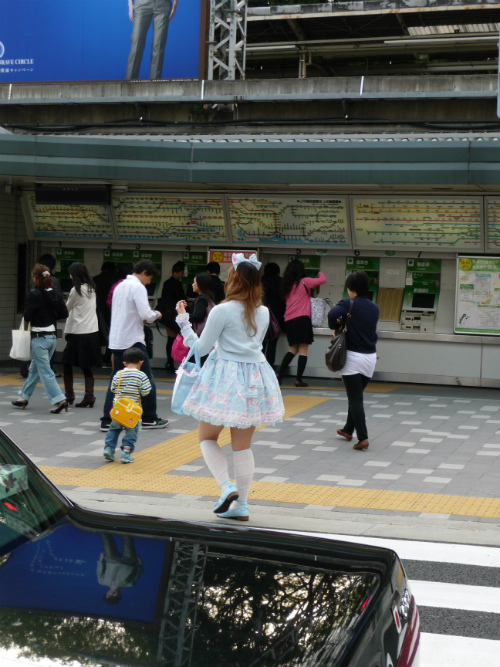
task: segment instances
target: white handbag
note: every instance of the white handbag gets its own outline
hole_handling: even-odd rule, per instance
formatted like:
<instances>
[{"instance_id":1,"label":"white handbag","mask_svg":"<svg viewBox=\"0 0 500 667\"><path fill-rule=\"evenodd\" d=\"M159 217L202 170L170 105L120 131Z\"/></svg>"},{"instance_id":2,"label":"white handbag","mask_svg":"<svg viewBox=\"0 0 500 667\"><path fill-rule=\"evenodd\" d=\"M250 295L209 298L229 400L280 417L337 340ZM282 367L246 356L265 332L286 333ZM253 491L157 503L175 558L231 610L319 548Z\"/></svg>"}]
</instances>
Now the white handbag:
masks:
<instances>
[{"instance_id":1,"label":"white handbag","mask_svg":"<svg viewBox=\"0 0 500 667\"><path fill-rule=\"evenodd\" d=\"M12 346L9 355L12 358L21 361L27 361L31 360L31 325L29 322L27 331L24 328L24 318L22 318L19 329L12 330Z\"/></svg>"}]
</instances>

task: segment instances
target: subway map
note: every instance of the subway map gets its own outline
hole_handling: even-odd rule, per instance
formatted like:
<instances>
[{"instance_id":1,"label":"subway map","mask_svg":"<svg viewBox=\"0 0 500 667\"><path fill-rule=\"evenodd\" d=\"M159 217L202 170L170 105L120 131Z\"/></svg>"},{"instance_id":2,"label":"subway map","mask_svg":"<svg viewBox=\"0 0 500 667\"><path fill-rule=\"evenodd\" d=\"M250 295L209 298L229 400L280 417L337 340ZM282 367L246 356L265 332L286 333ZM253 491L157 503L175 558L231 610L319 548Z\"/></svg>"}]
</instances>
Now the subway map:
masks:
<instances>
[{"instance_id":1,"label":"subway map","mask_svg":"<svg viewBox=\"0 0 500 667\"><path fill-rule=\"evenodd\" d=\"M305 196L301 198L291 197L228 198L228 205L234 243L289 244L298 245L307 244L349 247L346 198L319 198Z\"/></svg>"},{"instance_id":2,"label":"subway map","mask_svg":"<svg viewBox=\"0 0 500 667\"><path fill-rule=\"evenodd\" d=\"M493 253L497 253L500 252L500 199L489 199L487 205L487 250Z\"/></svg>"},{"instance_id":3,"label":"subway map","mask_svg":"<svg viewBox=\"0 0 500 667\"><path fill-rule=\"evenodd\" d=\"M353 220L355 232L356 245L362 247L389 246L428 248L448 247L459 250L481 250L481 201L468 198L445 198L423 199L399 198L373 198L353 197Z\"/></svg>"},{"instance_id":4,"label":"subway map","mask_svg":"<svg viewBox=\"0 0 500 667\"><path fill-rule=\"evenodd\" d=\"M93 206L58 204L36 204L35 193L29 193L26 198L30 212L35 238L72 238L113 240L111 219L108 206Z\"/></svg>"},{"instance_id":5,"label":"subway map","mask_svg":"<svg viewBox=\"0 0 500 667\"><path fill-rule=\"evenodd\" d=\"M112 201L118 234L121 240L162 241L226 241L222 198L169 197L148 195L120 195L113 197Z\"/></svg>"}]
</instances>

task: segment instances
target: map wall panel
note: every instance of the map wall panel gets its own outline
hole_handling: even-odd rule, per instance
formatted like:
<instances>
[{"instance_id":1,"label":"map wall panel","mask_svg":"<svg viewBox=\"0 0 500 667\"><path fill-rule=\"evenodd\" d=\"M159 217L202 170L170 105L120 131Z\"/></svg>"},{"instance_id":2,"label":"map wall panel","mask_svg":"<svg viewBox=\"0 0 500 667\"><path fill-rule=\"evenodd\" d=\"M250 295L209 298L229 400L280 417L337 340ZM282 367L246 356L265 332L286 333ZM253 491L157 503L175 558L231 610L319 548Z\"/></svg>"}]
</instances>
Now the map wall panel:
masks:
<instances>
[{"instance_id":1,"label":"map wall panel","mask_svg":"<svg viewBox=\"0 0 500 667\"><path fill-rule=\"evenodd\" d=\"M500 253L500 199L495 199L491 198L487 200L487 252L495 253Z\"/></svg>"},{"instance_id":2,"label":"map wall panel","mask_svg":"<svg viewBox=\"0 0 500 667\"><path fill-rule=\"evenodd\" d=\"M113 196L112 201L119 240L202 242L225 242L226 238L222 198L171 197L147 195L127 195Z\"/></svg>"},{"instance_id":3,"label":"map wall panel","mask_svg":"<svg viewBox=\"0 0 500 667\"><path fill-rule=\"evenodd\" d=\"M347 198L289 197L268 196L270 197L228 198L228 205L234 244L243 243L309 245L336 247L350 247L347 212Z\"/></svg>"},{"instance_id":4,"label":"map wall panel","mask_svg":"<svg viewBox=\"0 0 500 667\"><path fill-rule=\"evenodd\" d=\"M82 239L93 239L112 240L113 236L110 212L107 206L93 206L58 204L36 204L35 193L27 193L27 200L34 232L35 238Z\"/></svg>"},{"instance_id":5,"label":"map wall panel","mask_svg":"<svg viewBox=\"0 0 500 667\"><path fill-rule=\"evenodd\" d=\"M425 249L448 248L459 251L466 250L481 251L481 201L470 198L441 198L423 199L398 197L390 198L375 198L353 197L353 223L356 247L416 248Z\"/></svg>"}]
</instances>

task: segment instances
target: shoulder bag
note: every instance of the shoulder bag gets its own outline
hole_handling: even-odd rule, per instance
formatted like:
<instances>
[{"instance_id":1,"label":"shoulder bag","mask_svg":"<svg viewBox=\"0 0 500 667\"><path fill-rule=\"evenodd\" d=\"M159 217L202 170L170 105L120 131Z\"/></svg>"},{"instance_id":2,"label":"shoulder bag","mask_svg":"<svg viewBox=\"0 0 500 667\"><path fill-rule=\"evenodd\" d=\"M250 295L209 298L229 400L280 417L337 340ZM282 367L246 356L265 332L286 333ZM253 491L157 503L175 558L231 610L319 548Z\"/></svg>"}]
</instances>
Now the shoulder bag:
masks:
<instances>
[{"instance_id":1,"label":"shoulder bag","mask_svg":"<svg viewBox=\"0 0 500 667\"><path fill-rule=\"evenodd\" d=\"M111 420L126 428L134 428L137 424L142 414L142 408L132 399L128 397L115 398L113 407L110 412L110 416ZM120 375L116 392L117 397L118 395L123 371L120 371Z\"/></svg>"},{"instance_id":2,"label":"shoulder bag","mask_svg":"<svg viewBox=\"0 0 500 667\"><path fill-rule=\"evenodd\" d=\"M311 321L313 328L321 327L323 325L324 317L326 309L326 300L318 297L311 297L309 289L302 280L302 283L307 293L310 297Z\"/></svg>"},{"instance_id":3,"label":"shoulder bag","mask_svg":"<svg viewBox=\"0 0 500 667\"><path fill-rule=\"evenodd\" d=\"M268 306L269 314L269 324L266 333L264 337L263 342L267 342L275 339L279 337L281 333L281 329L277 319L271 309Z\"/></svg>"},{"instance_id":4,"label":"shoulder bag","mask_svg":"<svg viewBox=\"0 0 500 667\"><path fill-rule=\"evenodd\" d=\"M325 362L328 369L333 372L339 371L345 366L347 348L346 350L347 339L346 341L347 324L350 317L353 305L353 301L351 298L350 303L349 310L344 321L336 335L333 337L325 354Z\"/></svg>"},{"instance_id":5,"label":"shoulder bag","mask_svg":"<svg viewBox=\"0 0 500 667\"><path fill-rule=\"evenodd\" d=\"M173 390L171 402L171 410L178 414L184 414L183 409L183 405L196 381L198 380L201 369L201 364L198 349L198 341L195 341L188 353L176 372L176 378ZM187 361L194 353L195 363Z\"/></svg>"}]
</instances>

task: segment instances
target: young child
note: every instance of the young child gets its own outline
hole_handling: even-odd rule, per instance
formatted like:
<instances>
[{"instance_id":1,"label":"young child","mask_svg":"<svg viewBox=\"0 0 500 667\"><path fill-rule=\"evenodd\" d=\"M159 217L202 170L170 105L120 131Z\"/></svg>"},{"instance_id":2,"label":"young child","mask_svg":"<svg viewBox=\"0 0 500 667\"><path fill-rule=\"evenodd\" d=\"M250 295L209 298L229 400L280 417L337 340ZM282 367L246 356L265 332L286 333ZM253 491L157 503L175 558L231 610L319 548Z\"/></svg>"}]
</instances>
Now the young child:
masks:
<instances>
[{"instance_id":1,"label":"young child","mask_svg":"<svg viewBox=\"0 0 500 667\"><path fill-rule=\"evenodd\" d=\"M141 349L133 347L124 351L123 358L123 363L125 367L122 371L116 373L112 381L111 390L115 395L115 399L127 397L140 404L141 397L149 394L152 388L149 380L146 374L140 370L144 360L144 355ZM129 463L134 461L131 455L135 448L139 427L139 423L133 428L126 428L117 423L112 421L106 435L105 441L104 456L108 461L114 461L114 455L121 430L126 431L121 444L122 454L120 459L122 463Z\"/></svg>"}]
</instances>

